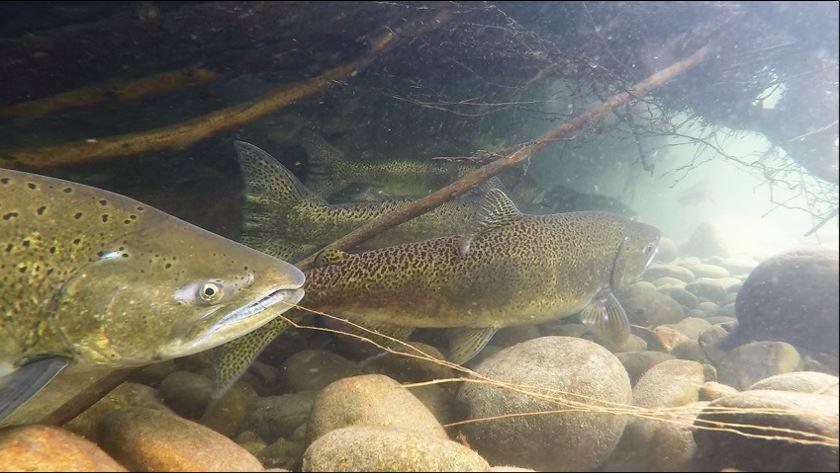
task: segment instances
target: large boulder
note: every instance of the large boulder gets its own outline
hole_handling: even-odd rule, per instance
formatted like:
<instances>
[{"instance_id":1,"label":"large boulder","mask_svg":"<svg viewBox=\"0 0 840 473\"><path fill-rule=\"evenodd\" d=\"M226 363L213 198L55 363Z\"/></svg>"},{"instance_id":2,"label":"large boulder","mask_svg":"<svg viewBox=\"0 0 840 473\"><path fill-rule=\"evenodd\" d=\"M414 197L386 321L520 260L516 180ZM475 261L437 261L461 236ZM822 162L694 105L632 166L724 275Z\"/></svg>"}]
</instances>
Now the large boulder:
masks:
<instances>
[{"instance_id":1,"label":"large boulder","mask_svg":"<svg viewBox=\"0 0 840 473\"><path fill-rule=\"evenodd\" d=\"M736 304L736 310L739 323L737 334L743 340L778 340L788 342L798 347L830 354L837 360L840 325L838 321L838 251L822 248L806 248L782 253L762 263L751 273L738 293Z\"/></svg>"},{"instance_id":2,"label":"large boulder","mask_svg":"<svg viewBox=\"0 0 840 473\"><path fill-rule=\"evenodd\" d=\"M648 327L678 322L684 318L684 311L680 304L670 297L654 290L650 290L644 287L634 286L619 294L619 299L627 314L630 321L634 324Z\"/></svg>"},{"instance_id":3,"label":"large boulder","mask_svg":"<svg viewBox=\"0 0 840 473\"><path fill-rule=\"evenodd\" d=\"M519 385L536 393L532 395L506 387L483 383L466 383L457 397L466 406L466 419L480 419L516 413L535 413L531 415L507 417L466 424L463 430L470 445L491 462L497 464L513 464L538 470L560 471L587 470L597 467L610 455L620 437L626 422L624 417L599 411L598 402L628 405L632 400L629 378L620 361L605 348L586 340L568 337L541 337L509 347L484 360L475 368L484 378ZM579 411L540 414L541 411L554 411L569 403L585 408ZM539 397L547 393L561 400L561 404Z\"/></svg>"},{"instance_id":4,"label":"large boulder","mask_svg":"<svg viewBox=\"0 0 840 473\"><path fill-rule=\"evenodd\" d=\"M401 430L419 431L434 437L448 439L446 432L426 406L397 382L385 375L371 374L342 379L331 384L322 390L316 397L307 426L307 435L309 444L330 431L351 426L367 426L386 427Z\"/></svg>"},{"instance_id":5,"label":"large boulder","mask_svg":"<svg viewBox=\"0 0 840 473\"><path fill-rule=\"evenodd\" d=\"M838 471L838 403L836 397L796 392L756 390L741 393L714 400L697 418L694 435L698 450L696 458L709 471L719 471L723 468L733 468L743 471ZM727 423L730 430L720 430L720 423ZM703 429L709 425L714 429Z\"/></svg>"},{"instance_id":6,"label":"large boulder","mask_svg":"<svg viewBox=\"0 0 840 473\"><path fill-rule=\"evenodd\" d=\"M400 471L426 471L435 472L458 471L489 471L490 467L479 455L458 443L419 432L397 430L380 427L354 426L331 431L314 442L308 447L303 457L303 471L308 472L337 471L362 471L377 472Z\"/></svg>"},{"instance_id":7,"label":"large boulder","mask_svg":"<svg viewBox=\"0 0 840 473\"><path fill-rule=\"evenodd\" d=\"M100 429L99 443L104 449L122 464L133 471L262 471L262 465L253 455L226 437L208 428L163 410L137 407L112 412L104 421Z\"/></svg>"},{"instance_id":8,"label":"large boulder","mask_svg":"<svg viewBox=\"0 0 840 473\"><path fill-rule=\"evenodd\" d=\"M361 374L356 364L334 353L322 350L304 350L291 356L283 363L279 375L282 383L290 392L316 391L321 389L333 382L343 378Z\"/></svg>"},{"instance_id":9,"label":"large boulder","mask_svg":"<svg viewBox=\"0 0 840 473\"><path fill-rule=\"evenodd\" d=\"M0 430L0 471L62 471L66 472L97 471L128 471L93 443L70 432L57 427L38 425L27 426L13 427Z\"/></svg>"},{"instance_id":10,"label":"large boulder","mask_svg":"<svg viewBox=\"0 0 840 473\"><path fill-rule=\"evenodd\" d=\"M798 369L801 362L800 354L792 345L782 342L766 341L764 342L753 342L742 345L725 353L722 358L716 364L721 382L740 389L746 389L756 382L774 375L792 372Z\"/></svg>"}]
</instances>

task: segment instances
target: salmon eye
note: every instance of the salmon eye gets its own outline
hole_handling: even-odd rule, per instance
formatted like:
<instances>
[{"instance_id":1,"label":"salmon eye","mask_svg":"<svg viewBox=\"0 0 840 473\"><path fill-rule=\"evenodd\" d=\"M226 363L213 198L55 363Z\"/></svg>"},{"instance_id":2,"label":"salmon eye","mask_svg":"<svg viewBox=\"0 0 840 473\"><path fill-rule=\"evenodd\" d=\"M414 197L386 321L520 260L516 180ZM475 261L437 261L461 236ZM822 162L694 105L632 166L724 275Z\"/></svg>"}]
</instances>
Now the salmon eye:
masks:
<instances>
[{"instance_id":1,"label":"salmon eye","mask_svg":"<svg viewBox=\"0 0 840 473\"><path fill-rule=\"evenodd\" d=\"M207 282L199 288L199 297L203 302L211 304L218 302L222 298L223 294L223 290L221 286L215 283L211 282Z\"/></svg>"},{"instance_id":2,"label":"salmon eye","mask_svg":"<svg viewBox=\"0 0 840 473\"><path fill-rule=\"evenodd\" d=\"M643 249L643 253L645 256L649 256L654 249L655 247L656 246L652 243L648 243Z\"/></svg>"}]
</instances>

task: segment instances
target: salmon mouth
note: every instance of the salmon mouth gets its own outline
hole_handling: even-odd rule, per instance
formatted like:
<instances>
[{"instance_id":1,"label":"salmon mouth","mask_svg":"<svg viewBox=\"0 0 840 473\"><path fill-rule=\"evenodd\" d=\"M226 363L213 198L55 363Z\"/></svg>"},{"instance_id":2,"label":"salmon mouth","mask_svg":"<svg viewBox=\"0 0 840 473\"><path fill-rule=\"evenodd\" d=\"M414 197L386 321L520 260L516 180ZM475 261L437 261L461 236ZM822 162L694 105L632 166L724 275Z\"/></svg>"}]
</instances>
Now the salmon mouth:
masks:
<instances>
[{"instance_id":1,"label":"salmon mouth","mask_svg":"<svg viewBox=\"0 0 840 473\"><path fill-rule=\"evenodd\" d=\"M264 296L260 299L253 303L235 310L221 318L216 325L219 326L231 325L248 319L278 304L286 305L286 309L290 308L302 299L305 290L299 288L288 288L278 289Z\"/></svg>"}]
</instances>

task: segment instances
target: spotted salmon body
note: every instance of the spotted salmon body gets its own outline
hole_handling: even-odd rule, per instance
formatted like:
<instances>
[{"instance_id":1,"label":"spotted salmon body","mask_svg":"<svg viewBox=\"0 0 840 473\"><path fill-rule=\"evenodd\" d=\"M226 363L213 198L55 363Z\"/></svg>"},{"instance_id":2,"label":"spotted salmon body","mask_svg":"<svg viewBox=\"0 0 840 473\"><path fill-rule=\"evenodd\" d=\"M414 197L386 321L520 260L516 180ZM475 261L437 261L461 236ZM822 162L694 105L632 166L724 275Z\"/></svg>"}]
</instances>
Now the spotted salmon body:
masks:
<instances>
[{"instance_id":1,"label":"spotted salmon body","mask_svg":"<svg viewBox=\"0 0 840 473\"><path fill-rule=\"evenodd\" d=\"M459 363L467 361L480 351L500 327L541 323L579 313L583 322L618 342L629 336L629 320L613 292L638 277L655 255L660 236L656 228L615 215L601 212L576 212L546 215L523 215L500 189L490 189L471 230L462 235L444 237L353 254L327 249L317 257L317 267L307 271L306 296L301 303L308 309L344 318L388 337L407 338L415 328L446 328L450 336L449 360ZM254 349L284 328L278 321L265 328L224 347L220 356L217 377L218 386L222 388L260 352Z\"/></svg>"},{"instance_id":2,"label":"spotted salmon body","mask_svg":"<svg viewBox=\"0 0 840 473\"><path fill-rule=\"evenodd\" d=\"M213 234L129 198L114 193L74 183L18 171L0 170L0 419L38 391L67 364L126 367L183 356L217 346L262 326L302 298L303 274L292 265Z\"/></svg>"}]
</instances>

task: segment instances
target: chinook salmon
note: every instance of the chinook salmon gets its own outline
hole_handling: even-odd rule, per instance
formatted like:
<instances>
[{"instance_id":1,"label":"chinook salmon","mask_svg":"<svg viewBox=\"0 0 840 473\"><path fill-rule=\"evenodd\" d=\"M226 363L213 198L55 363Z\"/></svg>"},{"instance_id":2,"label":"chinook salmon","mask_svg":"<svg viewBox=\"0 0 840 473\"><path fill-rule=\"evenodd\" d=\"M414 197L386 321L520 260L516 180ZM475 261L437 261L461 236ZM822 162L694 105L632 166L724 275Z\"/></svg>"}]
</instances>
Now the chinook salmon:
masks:
<instances>
[{"instance_id":1,"label":"chinook salmon","mask_svg":"<svg viewBox=\"0 0 840 473\"><path fill-rule=\"evenodd\" d=\"M330 204L305 187L290 171L266 152L251 143L238 141L234 143L245 183L242 233L240 241L245 245L282 259L297 260L313 253L365 223L408 203L411 199L387 199L380 201ZM379 248L398 244L465 232L469 227L480 207L482 199L473 194L445 204L425 214L384 232L360 247L364 249Z\"/></svg>"},{"instance_id":2,"label":"chinook salmon","mask_svg":"<svg viewBox=\"0 0 840 473\"><path fill-rule=\"evenodd\" d=\"M0 421L34 395L68 365L118 368L147 364L207 350L261 327L301 299L304 274L294 266L216 235L129 198L114 193L67 181L10 170L0 170L0 379Z\"/></svg>"},{"instance_id":3,"label":"chinook salmon","mask_svg":"<svg viewBox=\"0 0 840 473\"><path fill-rule=\"evenodd\" d=\"M370 186L388 195L397 196L414 196L427 194L450 183L476 168L462 163L444 163L429 161L391 159L383 162L361 162L347 159L343 153L309 130L299 131L298 144L303 147L309 158L307 184L316 194L329 197L334 193L350 185Z\"/></svg>"},{"instance_id":4,"label":"chinook salmon","mask_svg":"<svg viewBox=\"0 0 840 473\"><path fill-rule=\"evenodd\" d=\"M580 313L583 322L616 341L621 341L629 335L629 320L613 292L638 277L654 256L661 234L656 228L612 214L596 212L576 212L545 215L524 215L499 189L491 189L470 233L464 236L450 236L353 254L327 249L319 255L317 267L307 271L306 296L302 303L306 308L339 316L384 335L405 340L415 328L447 328L450 336L449 359L457 364L469 360L483 348L497 330L503 327L540 323ZM248 365L265 345L286 327L286 322L278 319L265 327L220 349L216 375L217 389L224 390Z\"/></svg>"}]
</instances>

